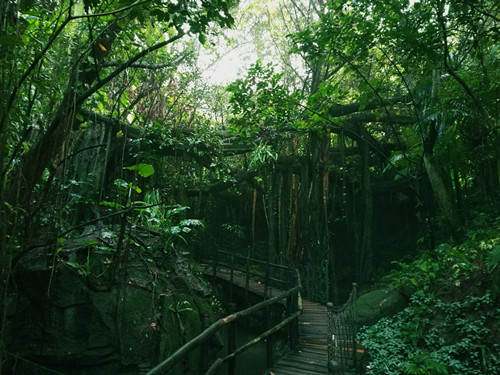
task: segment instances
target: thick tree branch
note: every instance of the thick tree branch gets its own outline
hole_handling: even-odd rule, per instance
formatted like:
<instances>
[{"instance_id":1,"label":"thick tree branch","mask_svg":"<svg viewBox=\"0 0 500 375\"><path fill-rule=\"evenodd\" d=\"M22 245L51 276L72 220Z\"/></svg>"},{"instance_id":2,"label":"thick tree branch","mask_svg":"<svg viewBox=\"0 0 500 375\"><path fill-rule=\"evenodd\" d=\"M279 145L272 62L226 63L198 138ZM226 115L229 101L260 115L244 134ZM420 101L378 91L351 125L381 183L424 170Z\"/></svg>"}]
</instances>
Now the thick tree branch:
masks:
<instances>
[{"instance_id":1,"label":"thick tree branch","mask_svg":"<svg viewBox=\"0 0 500 375\"><path fill-rule=\"evenodd\" d=\"M335 105L329 108L328 111L329 116L335 118L345 116L354 113L358 112L371 110L376 109L381 107L395 104L400 103L404 103L408 102L408 98L405 96L399 96L382 100L378 100L365 103L353 103L342 105Z\"/></svg>"},{"instance_id":2,"label":"thick tree branch","mask_svg":"<svg viewBox=\"0 0 500 375\"><path fill-rule=\"evenodd\" d=\"M115 118L101 115L85 109L81 109L79 113L85 121L101 124L111 128L114 133L122 131L127 139L138 139L142 138L148 142L141 142L141 151L149 151L161 156L170 156L187 157L191 158L201 165L208 167L212 161L209 155L212 146L208 144L198 146L197 151L204 151L206 152L202 155L194 151L186 144L179 143L168 145L164 143L160 143L154 135L145 135L141 129L120 121ZM181 132L186 135L193 132L189 129Z\"/></svg>"},{"instance_id":3,"label":"thick tree branch","mask_svg":"<svg viewBox=\"0 0 500 375\"><path fill-rule=\"evenodd\" d=\"M357 113L352 115L347 118L348 121L355 121L364 123L371 122L393 123L394 124L406 125L415 124L417 121L416 117L411 116L399 115L394 115L389 118L386 114L368 113Z\"/></svg>"},{"instance_id":4,"label":"thick tree branch","mask_svg":"<svg viewBox=\"0 0 500 375\"><path fill-rule=\"evenodd\" d=\"M77 106L79 106L88 98L128 68L133 64L150 53L155 51L166 46L183 37L185 33L179 33L170 39L152 46L140 52L119 67L106 77L97 83L92 87L85 92L81 94L77 97L76 102Z\"/></svg>"},{"instance_id":5,"label":"thick tree branch","mask_svg":"<svg viewBox=\"0 0 500 375\"><path fill-rule=\"evenodd\" d=\"M205 186L198 188L190 189L186 192L188 196L196 196L202 194L213 193L223 191L228 189L233 186L242 182L251 180L254 176L258 175L256 170L246 170L248 171L243 171L236 174L232 180L228 181L220 181L210 185Z\"/></svg>"},{"instance_id":6,"label":"thick tree branch","mask_svg":"<svg viewBox=\"0 0 500 375\"><path fill-rule=\"evenodd\" d=\"M169 67L173 67L181 63L187 56L191 49L179 56L172 61L170 61L163 63L139 63L137 62L130 65L130 67L135 68L139 68L143 69L154 70L161 69ZM103 64L104 67L120 66L124 64L116 60L111 60Z\"/></svg>"},{"instance_id":7,"label":"thick tree branch","mask_svg":"<svg viewBox=\"0 0 500 375\"><path fill-rule=\"evenodd\" d=\"M71 18L73 19L87 18L91 18L102 17L117 14L131 9L139 5L141 5L149 2L152 0L145 0L141 1L137 1L129 5L112 11L100 13L92 14L76 15Z\"/></svg>"}]
</instances>

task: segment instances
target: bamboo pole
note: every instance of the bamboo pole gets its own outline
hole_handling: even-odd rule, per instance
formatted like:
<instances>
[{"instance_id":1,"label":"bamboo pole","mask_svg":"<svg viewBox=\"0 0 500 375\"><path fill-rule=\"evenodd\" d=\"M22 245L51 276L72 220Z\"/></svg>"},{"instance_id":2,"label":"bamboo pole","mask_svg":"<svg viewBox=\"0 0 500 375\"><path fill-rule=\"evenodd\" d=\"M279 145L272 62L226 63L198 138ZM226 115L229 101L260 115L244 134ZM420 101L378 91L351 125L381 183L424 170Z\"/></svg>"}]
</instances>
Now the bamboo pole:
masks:
<instances>
[{"instance_id":1,"label":"bamboo pole","mask_svg":"<svg viewBox=\"0 0 500 375\"><path fill-rule=\"evenodd\" d=\"M223 358L217 358L205 375L213 375L220 365L229 360L237 356L251 347L257 344L269 336L273 334L294 320L300 315L302 314L303 310L298 310L293 314L259 336L248 342L244 345L234 351Z\"/></svg>"},{"instance_id":2,"label":"bamboo pole","mask_svg":"<svg viewBox=\"0 0 500 375\"><path fill-rule=\"evenodd\" d=\"M277 296L259 303L248 308L220 319L209 327L204 331L180 348L173 354L148 372L147 375L167 374L167 372L177 364L190 352L207 340L224 326L242 318L243 317L250 315L280 300L300 291L301 286L299 285Z\"/></svg>"},{"instance_id":3,"label":"bamboo pole","mask_svg":"<svg viewBox=\"0 0 500 375\"><path fill-rule=\"evenodd\" d=\"M234 322L230 324L229 323L228 332L228 350L229 352L233 352L236 348L236 323ZM232 358L228 363L228 367L227 372L228 375L235 375L235 372L236 358ZM232 313L236 312L236 305L234 302L230 302L229 305L229 312Z\"/></svg>"}]
</instances>

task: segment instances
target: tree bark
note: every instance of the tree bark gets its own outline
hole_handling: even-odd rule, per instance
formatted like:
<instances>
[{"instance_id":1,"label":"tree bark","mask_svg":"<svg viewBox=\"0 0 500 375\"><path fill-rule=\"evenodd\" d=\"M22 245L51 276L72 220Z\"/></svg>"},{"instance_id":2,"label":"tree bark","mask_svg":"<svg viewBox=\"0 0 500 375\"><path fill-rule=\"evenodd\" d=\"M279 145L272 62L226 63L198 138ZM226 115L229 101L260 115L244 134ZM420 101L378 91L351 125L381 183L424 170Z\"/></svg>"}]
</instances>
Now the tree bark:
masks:
<instances>
[{"instance_id":1,"label":"tree bark","mask_svg":"<svg viewBox=\"0 0 500 375\"><path fill-rule=\"evenodd\" d=\"M450 228L454 237L458 236L461 225L461 221L459 218L454 206L449 192L445 184L438 167L437 167L432 154L424 152L423 158L425 169L433 190L435 199L441 213L447 220L449 222Z\"/></svg>"},{"instance_id":2,"label":"tree bark","mask_svg":"<svg viewBox=\"0 0 500 375\"><path fill-rule=\"evenodd\" d=\"M364 142L359 145L361 156L362 173L361 184L361 190L363 205L362 209L361 242L358 251L358 258L356 263L357 273L357 281L361 283L365 283L370 281L373 271L373 254L372 239L373 217L373 197L371 185L369 155L369 148L368 143ZM361 126L359 131L363 132Z\"/></svg>"},{"instance_id":3,"label":"tree bark","mask_svg":"<svg viewBox=\"0 0 500 375\"><path fill-rule=\"evenodd\" d=\"M423 163L428 177L440 212L448 221L452 235L456 239L459 233L461 226L461 222L454 206L450 191L446 187L443 173L437 165L433 154L435 145L437 138L437 117L432 117L427 124L427 134L423 135L422 143L423 145ZM439 70L434 70L432 80L432 90L431 97L432 105L435 106L438 100Z\"/></svg>"}]
</instances>

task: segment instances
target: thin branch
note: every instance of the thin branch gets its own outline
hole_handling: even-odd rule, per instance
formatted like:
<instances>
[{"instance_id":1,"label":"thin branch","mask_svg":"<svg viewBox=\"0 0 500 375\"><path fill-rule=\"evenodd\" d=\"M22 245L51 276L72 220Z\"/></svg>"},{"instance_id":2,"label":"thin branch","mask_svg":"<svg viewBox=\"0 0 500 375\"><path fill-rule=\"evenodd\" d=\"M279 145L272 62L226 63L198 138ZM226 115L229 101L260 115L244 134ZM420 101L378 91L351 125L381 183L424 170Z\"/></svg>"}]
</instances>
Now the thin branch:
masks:
<instances>
[{"instance_id":1,"label":"thin branch","mask_svg":"<svg viewBox=\"0 0 500 375\"><path fill-rule=\"evenodd\" d=\"M74 157L78 154L85 151L96 148L105 147L108 145L104 143L105 144L99 144L86 147L82 149L76 151L66 157L59 162L56 167L57 168L67 161L69 159Z\"/></svg>"},{"instance_id":2,"label":"thin branch","mask_svg":"<svg viewBox=\"0 0 500 375\"><path fill-rule=\"evenodd\" d=\"M350 114L362 111L372 110L384 106L400 103L407 103L407 96L398 96L396 97L386 99L382 99L366 103L359 102L342 105L335 105L329 108L328 111L329 116L334 118L338 117L342 117Z\"/></svg>"},{"instance_id":3,"label":"thin branch","mask_svg":"<svg viewBox=\"0 0 500 375\"><path fill-rule=\"evenodd\" d=\"M134 7L152 1L150 0L144 0L142 1L136 1L136 2L122 8L117 9L112 11L94 14L76 15L71 18L73 19L89 18L98 17L102 17L116 14L121 13L130 9Z\"/></svg>"},{"instance_id":4,"label":"thin branch","mask_svg":"<svg viewBox=\"0 0 500 375\"><path fill-rule=\"evenodd\" d=\"M445 22L445 17L443 14L443 7L438 4L438 8L436 9L439 23L441 28L443 40L443 66L446 70L460 85L480 110L486 120L486 121L489 126L490 122L488 119L488 114L484 106L472 90L462 78L450 67L448 63L449 55L449 48L447 40L448 36L447 30Z\"/></svg>"},{"instance_id":5,"label":"thin branch","mask_svg":"<svg viewBox=\"0 0 500 375\"><path fill-rule=\"evenodd\" d=\"M158 203L148 205L144 205L138 206L132 205L121 210L107 215L99 218L94 219L78 225L67 230L59 234L57 238L61 238L74 231L81 228L113 217L125 214L136 209L145 209L165 205L167 201L163 201ZM45 246L43 245L37 245L40 246Z\"/></svg>"},{"instance_id":6,"label":"thin branch","mask_svg":"<svg viewBox=\"0 0 500 375\"><path fill-rule=\"evenodd\" d=\"M143 69L156 70L172 66L174 62L167 62L165 63L135 63L130 65L131 68L139 68ZM113 67L120 66L123 64L122 63L116 60L112 60L107 62L106 62L102 65L105 67Z\"/></svg>"},{"instance_id":7,"label":"thin branch","mask_svg":"<svg viewBox=\"0 0 500 375\"><path fill-rule=\"evenodd\" d=\"M500 22L500 18L499 18L496 16L481 9L470 2L466 2L467 6L468 5L474 10L490 18L491 18L497 22Z\"/></svg>"},{"instance_id":8,"label":"thin branch","mask_svg":"<svg viewBox=\"0 0 500 375\"><path fill-rule=\"evenodd\" d=\"M73 18L71 16L71 7L69 11L70 12L69 16L68 16L51 36L51 37L45 46L35 58L31 64L21 77L14 88L11 94L8 102L4 112L3 113L3 117L0 121L0 124L3 124L6 120L12 106L14 102L18 92L20 88L23 83L33 71L44 56L45 54L55 41L59 35Z\"/></svg>"},{"instance_id":9,"label":"thin branch","mask_svg":"<svg viewBox=\"0 0 500 375\"><path fill-rule=\"evenodd\" d=\"M160 69L168 67L172 67L182 62L187 56L189 51L171 61L163 63L134 63L129 66L132 68L138 68L154 70ZM124 64L116 60L111 60L103 64L104 67L120 66Z\"/></svg>"},{"instance_id":10,"label":"thin branch","mask_svg":"<svg viewBox=\"0 0 500 375\"><path fill-rule=\"evenodd\" d=\"M122 72L128 68L137 61L150 53L170 44L184 36L184 33L180 33L166 41L157 44L145 49L137 54L129 60L120 66L108 76L100 81L98 83L76 98L76 105L78 106L82 104L85 100L96 92L116 77Z\"/></svg>"},{"instance_id":11,"label":"thin branch","mask_svg":"<svg viewBox=\"0 0 500 375\"><path fill-rule=\"evenodd\" d=\"M1 173L0 177L0 181L4 181L4 179L9 169L14 163L13 163L16 158L19 151L20 151L21 147L31 133L34 127L30 126L29 126L24 133L22 137L19 141L14 150L9 161L5 166Z\"/></svg>"}]
</instances>

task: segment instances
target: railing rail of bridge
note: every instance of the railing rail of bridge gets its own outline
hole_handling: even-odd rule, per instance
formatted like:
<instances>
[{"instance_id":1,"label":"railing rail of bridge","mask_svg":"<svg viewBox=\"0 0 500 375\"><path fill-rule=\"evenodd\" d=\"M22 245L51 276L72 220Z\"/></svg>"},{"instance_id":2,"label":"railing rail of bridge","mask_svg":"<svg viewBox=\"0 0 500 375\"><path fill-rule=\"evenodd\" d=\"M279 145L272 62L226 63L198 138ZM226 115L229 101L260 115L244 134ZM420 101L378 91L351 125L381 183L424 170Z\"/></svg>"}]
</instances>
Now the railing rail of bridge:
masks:
<instances>
[{"instance_id":1,"label":"railing rail of bridge","mask_svg":"<svg viewBox=\"0 0 500 375\"><path fill-rule=\"evenodd\" d=\"M244 279L245 297L245 302L248 306L248 295L250 287L250 280L258 281L262 283L264 287L263 292L265 300L270 296L270 287L280 290L287 290L293 285L297 285L298 272L295 268L284 265L275 264L271 262L261 260L222 250L218 250L208 262L211 264L213 278L217 277L218 272L230 271L229 277L230 287L230 301L233 297L233 291L232 287L235 277L243 275Z\"/></svg>"},{"instance_id":2,"label":"railing rail of bridge","mask_svg":"<svg viewBox=\"0 0 500 375\"><path fill-rule=\"evenodd\" d=\"M328 335L327 339L328 361L327 365L329 374L342 375L347 371L351 371L357 367L357 350L356 333L357 329L356 322L356 309L357 287L356 283L353 283L349 297L346 303L340 306L336 306L331 302L327 303L328 319Z\"/></svg>"},{"instance_id":3,"label":"railing rail of bridge","mask_svg":"<svg viewBox=\"0 0 500 375\"><path fill-rule=\"evenodd\" d=\"M212 271L214 276L224 268L225 272L229 272L230 285L233 285L234 277L243 275L245 279L245 291L249 292L250 281L259 278L264 285L264 300L251 306L222 318L210 325L206 324L206 328L198 335L181 347L169 357L152 369L146 375L168 374L171 369L182 361L190 353L212 337L223 327L228 327L228 354L215 360L212 365L204 369L206 375L213 375L223 363L228 362L228 375L233 375L235 370L235 360L237 356L258 343L266 339L267 349L267 367L273 367L273 350L271 337L282 329L288 328L288 338L291 348L298 344L298 318L303 312L301 293L301 285L300 276L297 270L281 265L274 264L222 251L218 251L216 256L211 260ZM266 331L238 348L236 349L235 322L265 309L269 309L274 304L286 299L286 313L279 322L272 326L267 322ZM278 289L283 292L270 298L269 292L271 287Z\"/></svg>"}]
</instances>

